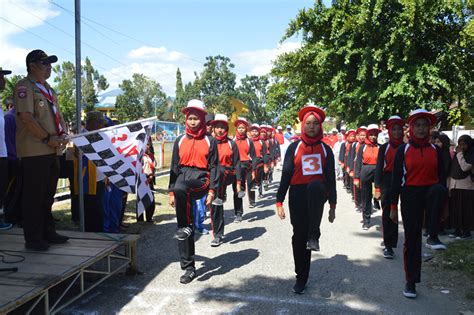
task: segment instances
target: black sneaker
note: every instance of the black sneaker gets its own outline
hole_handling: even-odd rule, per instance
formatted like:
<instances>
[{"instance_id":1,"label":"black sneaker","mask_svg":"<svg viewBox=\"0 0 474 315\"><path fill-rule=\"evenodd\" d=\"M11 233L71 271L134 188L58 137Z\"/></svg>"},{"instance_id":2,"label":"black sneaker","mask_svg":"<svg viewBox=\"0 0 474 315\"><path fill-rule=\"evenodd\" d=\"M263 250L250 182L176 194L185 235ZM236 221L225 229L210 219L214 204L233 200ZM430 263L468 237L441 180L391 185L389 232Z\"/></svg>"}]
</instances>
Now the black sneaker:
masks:
<instances>
[{"instance_id":1,"label":"black sneaker","mask_svg":"<svg viewBox=\"0 0 474 315\"><path fill-rule=\"evenodd\" d=\"M313 251L320 251L319 241L317 239L311 238L309 238L306 247L306 249Z\"/></svg>"},{"instance_id":2,"label":"black sneaker","mask_svg":"<svg viewBox=\"0 0 474 315\"><path fill-rule=\"evenodd\" d=\"M49 246L49 245L46 241L42 241L43 240L39 241L27 242L25 244L25 248L30 250L37 251L44 251L48 250Z\"/></svg>"},{"instance_id":3,"label":"black sneaker","mask_svg":"<svg viewBox=\"0 0 474 315\"><path fill-rule=\"evenodd\" d=\"M180 278L180 283L185 284L187 284L191 282L197 275L195 270L186 270L186 271Z\"/></svg>"},{"instance_id":4,"label":"black sneaker","mask_svg":"<svg viewBox=\"0 0 474 315\"><path fill-rule=\"evenodd\" d=\"M469 232L464 232L460 237L460 239L465 240L470 239L471 237L471 233Z\"/></svg>"},{"instance_id":5,"label":"black sneaker","mask_svg":"<svg viewBox=\"0 0 474 315\"><path fill-rule=\"evenodd\" d=\"M258 197L260 199L264 198L264 195L263 194L259 194Z\"/></svg>"},{"instance_id":6,"label":"black sneaker","mask_svg":"<svg viewBox=\"0 0 474 315\"><path fill-rule=\"evenodd\" d=\"M47 237L46 236L46 240L50 243L58 244L67 243L70 237L64 236L56 233L51 235Z\"/></svg>"},{"instance_id":7,"label":"black sneaker","mask_svg":"<svg viewBox=\"0 0 474 315\"><path fill-rule=\"evenodd\" d=\"M242 222L242 216L240 215L236 215L235 220L234 218L234 223L238 223Z\"/></svg>"},{"instance_id":8,"label":"black sneaker","mask_svg":"<svg viewBox=\"0 0 474 315\"><path fill-rule=\"evenodd\" d=\"M193 231L192 230L189 226L181 228L180 228L175 232L174 237L175 238L179 240L185 240L191 235Z\"/></svg>"},{"instance_id":9,"label":"black sneaker","mask_svg":"<svg viewBox=\"0 0 474 315\"><path fill-rule=\"evenodd\" d=\"M437 237L433 239L434 238L429 237L426 241L426 247L435 250L446 250L446 245L441 242Z\"/></svg>"},{"instance_id":10,"label":"black sneaker","mask_svg":"<svg viewBox=\"0 0 474 315\"><path fill-rule=\"evenodd\" d=\"M392 248L385 248L383 252L383 257L387 259L393 259L394 257L394 252Z\"/></svg>"},{"instance_id":11,"label":"black sneaker","mask_svg":"<svg viewBox=\"0 0 474 315\"><path fill-rule=\"evenodd\" d=\"M451 238L456 238L461 236L462 234L460 230L455 230L454 232L448 235L450 239Z\"/></svg>"},{"instance_id":12,"label":"black sneaker","mask_svg":"<svg viewBox=\"0 0 474 315\"><path fill-rule=\"evenodd\" d=\"M367 222L364 222L362 226L363 230L369 230L370 226L371 225Z\"/></svg>"},{"instance_id":13,"label":"black sneaker","mask_svg":"<svg viewBox=\"0 0 474 315\"><path fill-rule=\"evenodd\" d=\"M405 297L410 298L416 298L417 296L415 283L406 283L405 290L404 288L403 294Z\"/></svg>"},{"instance_id":14,"label":"black sneaker","mask_svg":"<svg viewBox=\"0 0 474 315\"><path fill-rule=\"evenodd\" d=\"M296 282L292 289L292 293L293 292L296 294L303 294L305 290L306 284L305 282L298 280L296 280Z\"/></svg>"},{"instance_id":15,"label":"black sneaker","mask_svg":"<svg viewBox=\"0 0 474 315\"><path fill-rule=\"evenodd\" d=\"M221 246L219 245L223 244L223 242L222 237L218 236L216 236L211 242L211 247L216 247Z\"/></svg>"},{"instance_id":16,"label":"black sneaker","mask_svg":"<svg viewBox=\"0 0 474 315\"><path fill-rule=\"evenodd\" d=\"M249 206L249 208L255 208L256 206L256 204L254 203L250 203Z\"/></svg>"}]
</instances>

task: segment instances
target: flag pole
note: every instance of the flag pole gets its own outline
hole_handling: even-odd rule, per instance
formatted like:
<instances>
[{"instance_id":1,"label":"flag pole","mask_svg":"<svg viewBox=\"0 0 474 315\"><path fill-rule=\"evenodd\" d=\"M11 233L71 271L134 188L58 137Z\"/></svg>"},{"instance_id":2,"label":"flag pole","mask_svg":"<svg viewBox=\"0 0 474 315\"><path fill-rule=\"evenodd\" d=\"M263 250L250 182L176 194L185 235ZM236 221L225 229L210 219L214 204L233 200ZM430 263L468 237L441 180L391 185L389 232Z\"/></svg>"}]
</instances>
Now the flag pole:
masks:
<instances>
[{"instance_id":1,"label":"flag pole","mask_svg":"<svg viewBox=\"0 0 474 315\"><path fill-rule=\"evenodd\" d=\"M75 69L76 97L76 134L80 134L81 130L81 116L82 112L81 99L82 98L81 91L81 48L80 11L80 0L75 0ZM83 232L85 231L84 205L84 196L82 167L82 153L79 152L77 167L78 195L78 201L80 225L80 231ZM70 183L71 187L75 184Z\"/></svg>"}]
</instances>

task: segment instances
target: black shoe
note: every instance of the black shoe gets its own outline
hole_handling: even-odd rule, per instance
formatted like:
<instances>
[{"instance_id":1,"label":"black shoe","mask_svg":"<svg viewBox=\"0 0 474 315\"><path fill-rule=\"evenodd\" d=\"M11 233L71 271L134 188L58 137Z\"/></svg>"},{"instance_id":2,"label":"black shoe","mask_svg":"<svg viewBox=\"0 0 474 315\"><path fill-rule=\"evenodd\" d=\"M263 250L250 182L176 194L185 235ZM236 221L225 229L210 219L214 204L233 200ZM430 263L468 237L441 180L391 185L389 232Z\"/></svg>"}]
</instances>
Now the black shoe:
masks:
<instances>
[{"instance_id":1,"label":"black shoe","mask_svg":"<svg viewBox=\"0 0 474 315\"><path fill-rule=\"evenodd\" d=\"M258 197L260 199L264 198L264 195L263 194L259 194Z\"/></svg>"},{"instance_id":2,"label":"black shoe","mask_svg":"<svg viewBox=\"0 0 474 315\"><path fill-rule=\"evenodd\" d=\"M405 297L410 298L416 298L417 296L415 283L406 283L405 290L404 288L403 294Z\"/></svg>"},{"instance_id":3,"label":"black shoe","mask_svg":"<svg viewBox=\"0 0 474 315\"><path fill-rule=\"evenodd\" d=\"M186 270L186 271L180 278L180 283L185 284L187 284L191 282L197 275L195 270Z\"/></svg>"},{"instance_id":4,"label":"black shoe","mask_svg":"<svg viewBox=\"0 0 474 315\"><path fill-rule=\"evenodd\" d=\"M435 250L447 250L446 245L441 242L438 237L434 238L429 237L426 241L426 247Z\"/></svg>"},{"instance_id":5,"label":"black shoe","mask_svg":"<svg viewBox=\"0 0 474 315\"><path fill-rule=\"evenodd\" d=\"M186 240L192 233L193 232L191 228L189 226L187 227L180 228L175 232L174 237L175 238L179 240Z\"/></svg>"},{"instance_id":6,"label":"black shoe","mask_svg":"<svg viewBox=\"0 0 474 315\"><path fill-rule=\"evenodd\" d=\"M306 283L300 280L296 280L296 282L292 289L292 291L296 294L303 294L306 286Z\"/></svg>"},{"instance_id":7,"label":"black shoe","mask_svg":"<svg viewBox=\"0 0 474 315\"><path fill-rule=\"evenodd\" d=\"M33 242L26 242L25 244L25 248L28 249L35 251L44 251L48 250L49 246L49 244L45 241L35 241Z\"/></svg>"},{"instance_id":8,"label":"black shoe","mask_svg":"<svg viewBox=\"0 0 474 315\"><path fill-rule=\"evenodd\" d=\"M59 244L67 243L69 239L69 237L65 236L55 233L56 234L51 235L47 237L46 236L46 240L50 243Z\"/></svg>"},{"instance_id":9,"label":"black shoe","mask_svg":"<svg viewBox=\"0 0 474 315\"><path fill-rule=\"evenodd\" d=\"M234 223L238 223L242 222L242 216L240 215L236 215L235 220L234 218Z\"/></svg>"},{"instance_id":10,"label":"black shoe","mask_svg":"<svg viewBox=\"0 0 474 315\"><path fill-rule=\"evenodd\" d=\"M362 226L363 230L369 230L370 226L371 225L367 222L364 222Z\"/></svg>"},{"instance_id":11,"label":"black shoe","mask_svg":"<svg viewBox=\"0 0 474 315\"><path fill-rule=\"evenodd\" d=\"M470 239L471 237L471 233L469 232L464 232L460 237L460 239L465 240Z\"/></svg>"},{"instance_id":12,"label":"black shoe","mask_svg":"<svg viewBox=\"0 0 474 315\"><path fill-rule=\"evenodd\" d=\"M222 237L218 236L216 236L211 242L211 247L216 247L220 246L223 242Z\"/></svg>"},{"instance_id":13,"label":"black shoe","mask_svg":"<svg viewBox=\"0 0 474 315\"><path fill-rule=\"evenodd\" d=\"M392 248L385 248L383 252L383 257L387 259L393 259L394 257L394 252Z\"/></svg>"},{"instance_id":14,"label":"black shoe","mask_svg":"<svg viewBox=\"0 0 474 315\"><path fill-rule=\"evenodd\" d=\"M254 203L250 203L249 206L249 208L255 208L256 206L256 204Z\"/></svg>"},{"instance_id":15,"label":"black shoe","mask_svg":"<svg viewBox=\"0 0 474 315\"><path fill-rule=\"evenodd\" d=\"M306 247L306 249L313 251L320 251L319 241L318 240L314 238L309 238Z\"/></svg>"}]
</instances>

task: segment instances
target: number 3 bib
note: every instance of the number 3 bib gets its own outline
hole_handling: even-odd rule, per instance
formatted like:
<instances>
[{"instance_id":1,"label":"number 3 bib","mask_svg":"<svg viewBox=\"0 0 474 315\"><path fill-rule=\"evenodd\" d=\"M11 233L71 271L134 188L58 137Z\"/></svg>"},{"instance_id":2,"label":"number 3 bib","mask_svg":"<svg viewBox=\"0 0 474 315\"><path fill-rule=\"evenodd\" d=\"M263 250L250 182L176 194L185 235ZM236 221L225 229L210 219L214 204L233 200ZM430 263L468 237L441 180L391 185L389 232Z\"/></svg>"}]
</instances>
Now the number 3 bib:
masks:
<instances>
[{"instance_id":1,"label":"number 3 bib","mask_svg":"<svg viewBox=\"0 0 474 315\"><path fill-rule=\"evenodd\" d=\"M314 175L321 174L323 173L321 159L321 154L309 154L307 155L303 155L301 159L302 165L302 171L303 175Z\"/></svg>"}]
</instances>

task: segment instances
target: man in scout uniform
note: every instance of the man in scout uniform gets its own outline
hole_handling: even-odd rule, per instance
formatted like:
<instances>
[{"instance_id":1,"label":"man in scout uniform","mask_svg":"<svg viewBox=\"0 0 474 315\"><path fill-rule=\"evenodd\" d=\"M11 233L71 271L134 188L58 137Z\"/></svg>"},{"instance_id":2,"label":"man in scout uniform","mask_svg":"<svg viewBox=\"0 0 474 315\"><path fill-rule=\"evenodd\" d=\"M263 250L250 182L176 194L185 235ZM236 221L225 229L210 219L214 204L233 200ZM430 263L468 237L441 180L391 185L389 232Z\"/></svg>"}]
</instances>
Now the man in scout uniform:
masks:
<instances>
[{"instance_id":1,"label":"man in scout uniform","mask_svg":"<svg viewBox=\"0 0 474 315\"><path fill-rule=\"evenodd\" d=\"M51 64L59 60L55 55L48 56L43 50L33 50L26 56L27 76L16 84L14 95L17 114L16 118L17 128L16 134L17 152L22 168L23 185L22 206L23 223L25 242L25 248L42 252L49 248L49 243L66 243L68 238L56 233L54 222L51 212L51 208L54 200L59 172L59 163L57 154L67 142L65 124L58 106L57 96L50 86L46 81L51 75Z\"/></svg>"}]
</instances>

